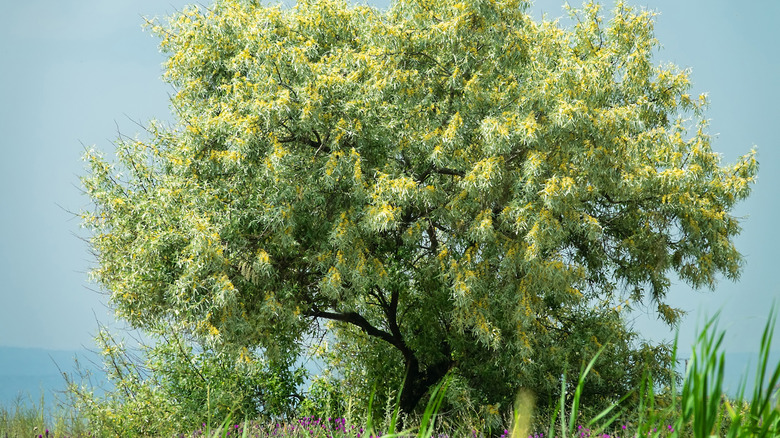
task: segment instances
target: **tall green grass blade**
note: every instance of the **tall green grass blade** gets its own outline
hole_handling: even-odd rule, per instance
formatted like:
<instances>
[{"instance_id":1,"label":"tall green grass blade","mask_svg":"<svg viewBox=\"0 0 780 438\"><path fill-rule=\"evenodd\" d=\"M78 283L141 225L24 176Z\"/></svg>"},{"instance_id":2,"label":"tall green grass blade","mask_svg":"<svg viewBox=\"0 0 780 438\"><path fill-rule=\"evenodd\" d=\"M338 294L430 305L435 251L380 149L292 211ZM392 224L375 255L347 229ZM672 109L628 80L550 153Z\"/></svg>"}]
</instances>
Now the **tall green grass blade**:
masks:
<instances>
[{"instance_id":1,"label":"tall green grass blade","mask_svg":"<svg viewBox=\"0 0 780 438\"><path fill-rule=\"evenodd\" d=\"M565 410L566 386L566 376L564 372L561 381L561 394L559 402L560 406L561 418L561 428L562 438L566 438L566 422L567 424Z\"/></svg>"},{"instance_id":2,"label":"tall green grass blade","mask_svg":"<svg viewBox=\"0 0 780 438\"><path fill-rule=\"evenodd\" d=\"M644 436L647 436L655 426L655 419L653 413L655 406L655 396L653 388L653 383L650 374L645 371L639 386L639 403L637 425L637 434ZM646 418L645 414L650 412L650 417Z\"/></svg>"},{"instance_id":3,"label":"tall green grass blade","mask_svg":"<svg viewBox=\"0 0 780 438\"><path fill-rule=\"evenodd\" d=\"M607 346L604 344L588 363L587 366L581 367L578 381L573 398L568 425L568 430L569 434L574 435L575 428L579 410L580 400L584 387L586 377L589 374L598 358ZM562 383L561 410L563 414L565 407L565 374ZM567 435L564 429L565 419L565 415L562 415L562 430L563 438Z\"/></svg>"},{"instance_id":4,"label":"tall green grass blade","mask_svg":"<svg viewBox=\"0 0 780 438\"><path fill-rule=\"evenodd\" d=\"M672 377L670 384L671 388L671 397L672 399L670 407L670 412L676 412L678 400L677 389L676 372ZM673 432L671 435L672 438L677 438L682 430L684 422L684 415L677 415L673 425ZM675 335L672 352L672 363L674 367L677 363L679 335L679 329L675 331ZM684 373L685 378L687 378L688 367L686 366ZM682 404L682 397L679 398L681 406ZM682 412L682 405L681 408Z\"/></svg>"},{"instance_id":5,"label":"tall green grass blade","mask_svg":"<svg viewBox=\"0 0 780 438\"><path fill-rule=\"evenodd\" d=\"M368 407L366 421L366 430L369 436L376 434L373 428L373 404L376 388L374 387L369 397Z\"/></svg>"},{"instance_id":6,"label":"tall green grass blade","mask_svg":"<svg viewBox=\"0 0 780 438\"><path fill-rule=\"evenodd\" d=\"M554 430L557 419L560 412L560 406L555 406L555 407L552 414L551 413L550 423L547 434L548 437L554 437ZM565 383L563 385L565 388Z\"/></svg>"},{"instance_id":7,"label":"tall green grass blade","mask_svg":"<svg viewBox=\"0 0 780 438\"><path fill-rule=\"evenodd\" d=\"M435 423L435 419L443 401L446 391L452 377L448 374L445 377L433 390L429 401L424 412L418 432L417 437L420 438L429 438L433 435L433 431Z\"/></svg>"},{"instance_id":8,"label":"tall green grass blade","mask_svg":"<svg viewBox=\"0 0 780 438\"><path fill-rule=\"evenodd\" d=\"M770 348L776 324L776 312L773 306L762 336L752 399L748 404L748 415L743 414L743 408L746 379L741 378L734 404L723 395L723 381L725 366L725 356L721 349L725 333L717 330L718 313L706 323L693 348L691 358L686 370L680 398L681 413L675 422L672 437L685 436L683 428L690 423L692 437L707 437L714 436L721 430L725 419L730 422L725 436L732 438L750 437L755 438L767 438L780 436L780 411L771 405L771 390L780 380L780 362L776 365L771 374L768 370ZM676 359L677 336L672 357ZM673 395L675 386L673 381Z\"/></svg>"},{"instance_id":9,"label":"tall green grass blade","mask_svg":"<svg viewBox=\"0 0 780 438\"><path fill-rule=\"evenodd\" d=\"M388 430L388 435L395 435L397 422L399 414L400 408L400 401L402 392L403 391L399 390L395 402L395 406L391 418ZM401 384L401 388L403 388L405 381L405 377Z\"/></svg>"},{"instance_id":10,"label":"tall green grass blade","mask_svg":"<svg viewBox=\"0 0 780 438\"><path fill-rule=\"evenodd\" d=\"M632 390L620 398L618 402L604 409L591 419L586 425L589 428L593 428L597 425L599 426L593 431L592 435L597 436L601 435L603 431L611 427L614 422L623 415L624 411L622 408L620 409L605 421L601 420L612 412L616 407L621 405L634 392Z\"/></svg>"},{"instance_id":11,"label":"tall green grass blade","mask_svg":"<svg viewBox=\"0 0 780 438\"><path fill-rule=\"evenodd\" d=\"M695 437L708 437L716 428L720 420L720 402L722 395L722 387L725 359L723 353L718 354L721 348L725 333L717 331L717 322L719 311L711 319L706 322L692 350L692 354L686 372L681 395L681 417L676 424L677 432L681 433L683 426L692 420L692 432Z\"/></svg>"},{"instance_id":12,"label":"tall green grass blade","mask_svg":"<svg viewBox=\"0 0 780 438\"><path fill-rule=\"evenodd\" d=\"M771 405L772 391L780 379L780 362L776 365L768 381L766 380L771 344L776 324L775 306L773 306L763 332L760 346L755 385L749 416L750 427L755 436L764 437L777 436L780 432L780 412L777 407Z\"/></svg>"},{"instance_id":13,"label":"tall green grass blade","mask_svg":"<svg viewBox=\"0 0 780 438\"><path fill-rule=\"evenodd\" d=\"M249 428L249 424L250 424L248 419L247 417L244 421L244 423L242 433L242 438L247 438Z\"/></svg>"},{"instance_id":14,"label":"tall green grass blade","mask_svg":"<svg viewBox=\"0 0 780 438\"><path fill-rule=\"evenodd\" d=\"M215 438L221 436L223 438L227 438L229 431L229 425L232 419L232 415L228 414L228 415L222 423L213 432L211 431L205 436Z\"/></svg>"}]
</instances>

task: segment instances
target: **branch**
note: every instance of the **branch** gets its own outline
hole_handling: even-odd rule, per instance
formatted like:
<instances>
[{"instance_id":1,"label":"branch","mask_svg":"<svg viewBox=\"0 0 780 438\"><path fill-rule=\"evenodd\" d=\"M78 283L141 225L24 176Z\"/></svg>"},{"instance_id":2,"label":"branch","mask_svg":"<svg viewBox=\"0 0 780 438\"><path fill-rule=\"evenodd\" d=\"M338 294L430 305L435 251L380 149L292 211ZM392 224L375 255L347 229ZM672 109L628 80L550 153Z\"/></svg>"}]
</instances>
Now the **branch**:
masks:
<instances>
[{"instance_id":1,"label":"branch","mask_svg":"<svg viewBox=\"0 0 780 438\"><path fill-rule=\"evenodd\" d=\"M429 217L428 221L429 225L428 230L428 235L430 242L430 250L433 255L437 255L438 253L439 244L438 239L436 235L436 230L433 224L433 222Z\"/></svg>"},{"instance_id":2,"label":"branch","mask_svg":"<svg viewBox=\"0 0 780 438\"><path fill-rule=\"evenodd\" d=\"M451 175L456 176L463 177L465 176L465 172L454 169L446 168L435 168L434 167L433 172L446 175Z\"/></svg>"},{"instance_id":3,"label":"branch","mask_svg":"<svg viewBox=\"0 0 780 438\"><path fill-rule=\"evenodd\" d=\"M363 316L355 312L338 313L323 311L315 311L310 313L310 316L323 318L338 321L350 323L358 327L370 336L377 337L389 343L397 348L404 354L409 351L402 339L398 338L387 332L379 329L370 324Z\"/></svg>"},{"instance_id":4,"label":"branch","mask_svg":"<svg viewBox=\"0 0 780 438\"><path fill-rule=\"evenodd\" d=\"M388 320L391 332L396 338L402 340L403 339L397 321L397 314L399 298L399 293L397 288L393 288L393 290L391 293L391 299L390 306L387 313ZM405 342L403 347L406 347Z\"/></svg>"},{"instance_id":5,"label":"branch","mask_svg":"<svg viewBox=\"0 0 780 438\"><path fill-rule=\"evenodd\" d=\"M323 144L314 140L308 138L304 138L297 136L287 136L289 137L280 138L279 141L281 143L288 143L299 142L314 148L319 152L321 150L327 153L331 153L331 149Z\"/></svg>"},{"instance_id":6,"label":"branch","mask_svg":"<svg viewBox=\"0 0 780 438\"><path fill-rule=\"evenodd\" d=\"M627 200L613 199L611 198L608 193L602 193L603 198L609 203L613 205L630 205L641 204L647 201L658 200L659 196L655 195L651 195L644 197L636 199L625 199Z\"/></svg>"},{"instance_id":7,"label":"branch","mask_svg":"<svg viewBox=\"0 0 780 438\"><path fill-rule=\"evenodd\" d=\"M379 305L386 312L388 308L389 310L389 305L384 297L384 296L377 286L373 287L375 288L369 289L368 294L376 298Z\"/></svg>"},{"instance_id":8,"label":"branch","mask_svg":"<svg viewBox=\"0 0 780 438\"><path fill-rule=\"evenodd\" d=\"M465 172L454 169L448 168L442 168L431 166L419 177L417 181L421 184L429 177L431 173L436 173L444 175L451 175L455 176L464 177L465 176Z\"/></svg>"},{"instance_id":9,"label":"branch","mask_svg":"<svg viewBox=\"0 0 780 438\"><path fill-rule=\"evenodd\" d=\"M454 231L447 228L443 225L434 220L429 218L429 224L433 226L434 230L439 230L447 235L453 236L455 233Z\"/></svg>"},{"instance_id":10,"label":"branch","mask_svg":"<svg viewBox=\"0 0 780 438\"><path fill-rule=\"evenodd\" d=\"M545 328L549 330L553 330L568 335L572 335L571 331L561 327L557 327L557 326L545 323L547 321L543 318L537 318L536 322Z\"/></svg>"},{"instance_id":11,"label":"branch","mask_svg":"<svg viewBox=\"0 0 780 438\"><path fill-rule=\"evenodd\" d=\"M299 99L297 94L295 90L290 85L285 83L283 80L278 68L278 65L274 64L274 68L277 75L277 84L285 88L292 93L293 101L294 102L299 102Z\"/></svg>"}]
</instances>

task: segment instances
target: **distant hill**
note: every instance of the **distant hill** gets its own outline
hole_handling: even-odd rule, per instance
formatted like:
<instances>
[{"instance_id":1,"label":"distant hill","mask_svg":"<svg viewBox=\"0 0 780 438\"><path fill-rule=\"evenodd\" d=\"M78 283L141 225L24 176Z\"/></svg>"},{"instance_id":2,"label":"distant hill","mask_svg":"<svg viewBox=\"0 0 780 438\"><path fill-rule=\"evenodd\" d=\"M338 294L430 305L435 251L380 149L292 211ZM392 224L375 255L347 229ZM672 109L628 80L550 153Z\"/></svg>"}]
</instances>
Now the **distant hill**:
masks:
<instances>
[{"instance_id":1,"label":"distant hill","mask_svg":"<svg viewBox=\"0 0 780 438\"><path fill-rule=\"evenodd\" d=\"M25 405L32 403L39 404L43 394L47 407L53 399L55 392L64 390L66 385L61 372L73 373L75 369L75 361L77 357L82 369L89 369L95 377L102 379L103 374L93 362L97 362L95 355L87 350L71 351L8 347L0 347L0 405L10 407L19 402Z\"/></svg>"}]
</instances>

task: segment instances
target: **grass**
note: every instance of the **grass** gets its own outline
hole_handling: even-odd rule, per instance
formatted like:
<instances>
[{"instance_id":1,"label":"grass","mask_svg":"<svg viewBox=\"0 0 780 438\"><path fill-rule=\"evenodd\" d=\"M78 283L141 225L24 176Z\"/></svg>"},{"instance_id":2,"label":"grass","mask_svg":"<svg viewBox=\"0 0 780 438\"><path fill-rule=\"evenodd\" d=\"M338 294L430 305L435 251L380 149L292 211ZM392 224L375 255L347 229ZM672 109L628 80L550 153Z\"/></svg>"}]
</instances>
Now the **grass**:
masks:
<instances>
[{"instance_id":1,"label":"grass","mask_svg":"<svg viewBox=\"0 0 780 438\"><path fill-rule=\"evenodd\" d=\"M706 323L695 345L680 389L671 387L672 396L655 394L649 377L636 391L639 396L639 408L634 412L619 411L614 406L596 414L588 421L582 421L579 402L586 376L595 362L597 355L583 368L573 394L573 403L565 404L565 393L556 407L550 413L534 413L533 394L521 391L501 438L570 438L688 437L699 438L722 437L733 438L752 437L761 438L780 437L780 407L775 397L780 379L780 363L770 369L769 354L777 316L773 309L761 338L754 390L748 399L744 393L746 382L742 382L736 398L728 399L722 391L725 360L721 350L724 333L717 330L717 315ZM179 437L206 438L378 438L484 438L484 432L443 425L437 416L448 382L447 378L435 388L428 405L420 418L407 422L410 426L402 430L396 430L399 424L398 404L382 422L370 418L362 425L351 424L346 418L308 417L286 423L263 423L256 421L233 422L230 417L214 428L205 423L201 429L180 434ZM20 400L11 408L0 407L0 438L27 437L79 437L92 436L76 412L61 410L53 415L45 415L43 401L31 407ZM566 391L565 375L561 386Z\"/></svg>"},{"instance_id":2,"label":"grass","mask_svg":"<svg viewBox=\"0 0 780 438\"><path fill-rule=\"evenodd\" d=\"M23 401L23 397L17 397L13 407L0 407L0 432L4 438L6 435L10 437L17 436L29 436L35 432L41 430L45 430L46 419L42 407L44 404L42 399L39 406L35 405L31 406Z\"/></svg>"},{"instance_id":3,"label":"grass","mask_svg":"<svg viewBox=\"0 0 780 438\"><path fill-rule=\"evenodd\" d=\"M46 403L42 394L38 402L29 403L21 396L17 397L12 406L0 406L0 438L29 437L38 437L45 438L57 436L85 437L92 436L87 430L86 422L75 412L61 407L52 411L45 409ZM56 435L53 431L59 431Z\"/></svg>"}]
</instances>

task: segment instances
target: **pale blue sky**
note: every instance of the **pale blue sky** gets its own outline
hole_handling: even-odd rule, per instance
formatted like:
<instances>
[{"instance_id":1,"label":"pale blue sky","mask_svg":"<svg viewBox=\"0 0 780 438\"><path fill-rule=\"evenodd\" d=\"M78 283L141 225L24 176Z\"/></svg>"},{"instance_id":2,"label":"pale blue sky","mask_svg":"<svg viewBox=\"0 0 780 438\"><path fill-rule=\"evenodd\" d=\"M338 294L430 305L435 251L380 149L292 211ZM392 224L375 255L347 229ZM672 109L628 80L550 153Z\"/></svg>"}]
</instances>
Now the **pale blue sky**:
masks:
<instances>
[{"instance_id":1,"label":"pale blue sky","mask_svg":"<svg viewBox=\"0 0 780 438\"><path fill-rule=\"evenodd\" d=\"M29 0L4 4L0 27L0 188L0 346L75 349L92 345L91 335L96 329L95 317L107 323L112 318L85 275L92 261L87 246L76 237L85 235L69 212L86 208L87 199L80 194L78 175L82 174L82 143L110 151L118 130L132 136L140 130L133 121L170 120L167 98L170 88L160 80L163 57L157 52L157 40L141 30L142 16L164 16L191 2L179 0ZM698 316L722 308L721 327L727 328L726 347L729 352L755 351L773 298L780 296L776 267L780 233L775 223L780 210L778 195L780 164L776 133L780 118L780 26L780 2L772 0L647 0L628 3L659 11L656 34L663 46L655 60L692 68L693 93L709 92L711 106L706 115L711 119L710 133L717 134L714 146L730 162L757 144L761 167L752 198L738 207L736 214L747 217L737 244L748 262L739 283L721 282L716 290L696 292L681 284L672 288L669 301L691 312L680 328L681 348L686 351L695 334ZM674 335L651 317L638 316L636 326L653 339L670 338ZM562 1L540 0L532 7L533 15L562 16ZM387 2L368 2L383 7Z\"/></svg>"}]
</instances>

